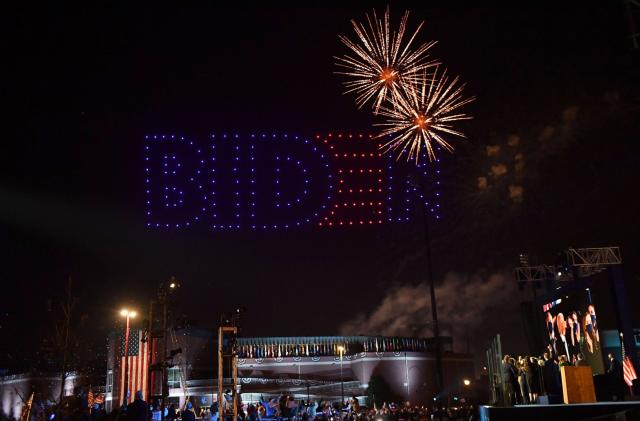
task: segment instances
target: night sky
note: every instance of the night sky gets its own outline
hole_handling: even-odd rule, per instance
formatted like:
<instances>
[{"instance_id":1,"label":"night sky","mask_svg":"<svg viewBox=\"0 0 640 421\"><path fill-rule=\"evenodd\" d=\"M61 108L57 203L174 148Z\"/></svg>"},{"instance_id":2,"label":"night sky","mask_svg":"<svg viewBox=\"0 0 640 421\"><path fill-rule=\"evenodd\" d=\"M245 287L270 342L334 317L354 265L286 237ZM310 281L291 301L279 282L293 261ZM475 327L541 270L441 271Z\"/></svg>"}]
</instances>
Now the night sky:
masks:
<instances>
[{"instance_id":1,"label":"night sky","mask_svg":"<svg viewBox=\"0 0 640 421\"><path fill-rule=\"evenodd\" d=\"M200 326L214 327L221 311L246 306L245 333L249 335L331 335L359 314L369 315L392 290L425 280L421 222L364 229L324 230L311 227L295 231L220 233L203 227L186 232L150 231L145 228L142 151L145 133L183 133L203 140L212 131L232 130L300 133L371 132L374 119L368 110L357 110L352 97L344 94L331 57L345 53L337 34L352 35L349 20L385 7L385 2L307 2L297 7L272 2L258 6L229 5L175 9L106 6L66 9L57 6L12 11L8 20L2 91L8 123L0 151L0 256L3 290L0 335L4 344L24 344L25 354L1 353L2 366L24 366L32 350L51 331L66 280L72 276L83 338L101 348L105 332L118 323L117 309L126 304L143 310L158 284L174 274L182 284L175 307ZM441 286L446 275L486 277L496 273L508 274L523 250L541 262L552 263L556 253L566 247L621 245L631 297L637 306L640 260L637 187L640 144L640 52L632 52L623 0L598 5L550 2L533 6L420 1L390 3L394 22L405 8L412 10L411 25L425 19L422 39L439 41L432 53L467 83L466 92L478 98L467 110L475 119L462 125L469 141L455 141L456 155L443 157L442 220L433 226L434 273ZM512 347L525 347L517 333L520 314L509 307L502 323L472 323L474 342L480 344L500 331ZM513 167L518 152L524 157L524 168ZM487 154L487 146L501 145L498 154ZM489 187L480 190L478 177L486 177ZM505 275L503 288L517 290ZM514 185L522 188L521 195L509 191Z\"/></svg>"}]
</instances>

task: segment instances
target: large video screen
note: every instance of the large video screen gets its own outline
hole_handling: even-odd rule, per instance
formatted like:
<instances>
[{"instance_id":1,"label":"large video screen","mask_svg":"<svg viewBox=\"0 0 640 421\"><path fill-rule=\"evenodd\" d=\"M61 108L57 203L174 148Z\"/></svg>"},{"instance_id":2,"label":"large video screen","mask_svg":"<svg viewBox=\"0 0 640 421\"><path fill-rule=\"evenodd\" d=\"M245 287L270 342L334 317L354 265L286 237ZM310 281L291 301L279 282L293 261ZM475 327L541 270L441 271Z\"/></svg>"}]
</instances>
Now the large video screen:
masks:
<instances>
[{"instance_id":1,"label":"large video screen","mask_svg":"<svg viewBox=\"0 0 640 421\"><path fill-rule=\"evenodd\" d=\"M542 306L545 318L545 337L547 348L558 362L564 361L573 365L588 364L592 369L594 375L605 373L596 306L591 300L591 293L587 290L583 292L561 297ZM578 364L579 359L586 361Z\"/></svg>"}]
</instances>

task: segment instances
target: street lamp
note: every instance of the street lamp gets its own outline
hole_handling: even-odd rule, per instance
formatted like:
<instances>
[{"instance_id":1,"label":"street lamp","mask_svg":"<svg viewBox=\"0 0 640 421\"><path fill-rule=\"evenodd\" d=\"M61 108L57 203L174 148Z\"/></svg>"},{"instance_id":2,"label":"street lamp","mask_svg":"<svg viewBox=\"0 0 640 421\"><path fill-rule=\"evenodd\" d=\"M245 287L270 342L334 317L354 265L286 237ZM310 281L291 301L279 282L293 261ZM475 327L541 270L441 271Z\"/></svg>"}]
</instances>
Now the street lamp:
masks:
<instances>
[{"instance_id":1,"label":"street lamp","mask_svg":"<svg viewBox=\"0 0 640 421\"><path fill-rule=\"evenodd\" d=\"M127 309L123 309L120 311L120 315L126 318L125 340L124 353L124 387L125 385L124 397L125 405L128 404L129 398L129 390L128 367L129 344L130 326L130 319L136 317L137 313L133 311Z\"/></svg>"},{"instance_id":2,"label":"street lamp","mask_svg":"<svg viewBox=\"0 0 640 421\"><path fill-rule=\"evenodd\" d=\"M340 370L341 390L341 411L344 404L344 392L343 371L343 358L344 350L345 350L344 346L338 346L338 350L340 354Z\"/></svg>"},{"instance_id":3,"label":"street lamp","mask_svg":"<svg viewBox=\"0 0 640 421\"><path fill-rule=\"evenodd\" d=\"M468 386L466 387L470 386L471 382L469 379L464 379L463 382L464 386Z\"/></svg>"}]
</instances>

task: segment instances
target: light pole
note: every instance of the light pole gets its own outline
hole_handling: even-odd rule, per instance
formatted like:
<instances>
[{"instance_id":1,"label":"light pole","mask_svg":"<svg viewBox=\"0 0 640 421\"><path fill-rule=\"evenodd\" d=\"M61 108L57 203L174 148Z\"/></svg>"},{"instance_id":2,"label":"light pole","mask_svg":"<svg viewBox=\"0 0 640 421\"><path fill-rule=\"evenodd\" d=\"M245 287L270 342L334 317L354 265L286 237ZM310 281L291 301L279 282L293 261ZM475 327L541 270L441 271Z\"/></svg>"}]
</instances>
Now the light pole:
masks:
<instances>
[{"instance_id":1,"label":"light pole","mask_svg":"<svg viewBox=\"0 0 640 421\"><path fill-rule=\"evenodd\" d=\"M436 370L436 383L439 395L443 389L444 379L442 361L442 351L440 341L440 333L438 321L437 304L434 281L431 244L429 225L429 213L426 205L422 203L424 236L425 242L425 259L427 275L427 280L429 284L430 298L432 318L433 334L435 342ZM423 199L427 197L427 193L424 181L421 179L419 174L415 173L413 179L412 183L415 187L420 189L420 198Z\"/></svg>"},{"instance_id":2,"label":"light pole","mask_svg":"<svg viewBox=\"0 0 640 421\"><path fill-rule=\"evenodd\" d=\"M338 346L338 350L340 354L340 370L341 390L341 411L344 404L344 392L343 371L343 360L344 346Z\"/></svg>"},{"instance_id":3,"label":"light pole","mask_svg":"<svg viewBox=\"0 0 640 421\"><path fill-rule=\"evenodd\" d=\"M165 414L165 410L167 407L167 401L169 396L168 383L168 366L167 362L168 354L167 352L168 348L168 326L167 322L168 314L168 294L180 287L180 284L173 275L168 282L161 283L158 292L158 300L162 305L162 309L163 313L162 318L162 333L163 337L162 358L161 364L162 370L162 382L161 405L161 420L164 421L166 419ZM181 380L186 382L186 378Z\"/></svg>"},{"instance_id":4,"label":"light pole","mask_svg":"<svg viewBox=\"0 0 640 421\"><path fill-rule=\"evenodd\" d=\"M124 351L124 386L125 388L123 398L126 407L129 401L128 386L129 382L128 375L128 366L129 346L130 324L130 319L135 317L137 313L135 311L131 311L127 309L121 309L120 315L126 318L125 340Z\"/></svg>"}]
</instances>

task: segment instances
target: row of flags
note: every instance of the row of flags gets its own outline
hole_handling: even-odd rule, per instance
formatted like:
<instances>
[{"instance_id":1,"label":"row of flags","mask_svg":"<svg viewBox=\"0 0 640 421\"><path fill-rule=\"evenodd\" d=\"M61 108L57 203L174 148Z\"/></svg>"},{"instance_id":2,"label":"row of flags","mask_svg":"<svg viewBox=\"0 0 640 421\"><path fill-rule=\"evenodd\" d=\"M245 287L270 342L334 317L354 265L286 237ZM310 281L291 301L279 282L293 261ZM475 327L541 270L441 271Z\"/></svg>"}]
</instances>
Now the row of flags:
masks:
<instances>
[{"instance_id":1,"label":"row of flags","mask_svg":"<svg viewBox=\"0 0 640 421\"><path fill-rule=\"evenodd\" d=\"M552 301L543 305L542 307L542 311L545 312L549 311L550 310L554 307L562 303L562 299L558 299L553 301Z\"/></svg>"},{"instance_id":2,"label":"row of flags","mask_svg":"<svg viewBox=\"0 0 640 421\"><path fill-rule=\"evenodd\" d=\"M256 341L247 341L239 340L238 353L239 358L270 358L316 356L338 356L342 346L344 355L354 354L358 352L389 352L412 351L424 351L427 347L426 340L414 338L386 337L372 337L359 340L349 339L340 340L322 339L301 343L291 343L286 340L270 339L264 343Z\"/></svg>"}]
</instances>

